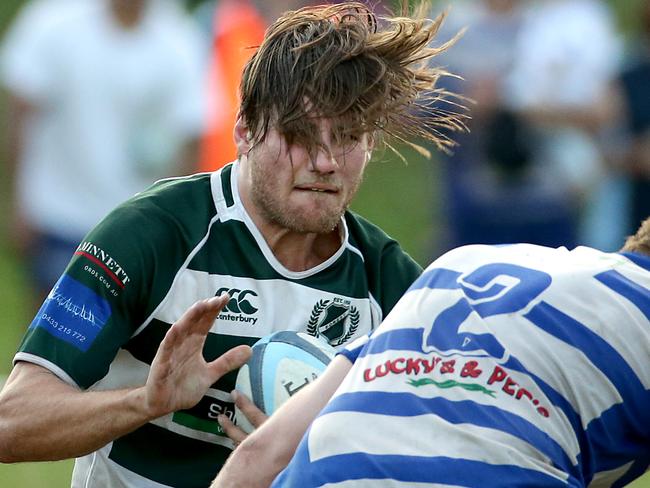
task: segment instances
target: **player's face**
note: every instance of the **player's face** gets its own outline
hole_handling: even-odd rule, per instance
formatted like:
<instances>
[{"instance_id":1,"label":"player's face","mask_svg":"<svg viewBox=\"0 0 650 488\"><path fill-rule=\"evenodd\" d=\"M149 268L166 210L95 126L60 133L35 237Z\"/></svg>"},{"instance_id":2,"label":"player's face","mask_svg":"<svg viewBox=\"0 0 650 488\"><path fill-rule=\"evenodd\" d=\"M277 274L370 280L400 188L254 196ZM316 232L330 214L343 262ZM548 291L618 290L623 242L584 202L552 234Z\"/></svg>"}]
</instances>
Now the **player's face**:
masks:
<instances>
[{"instance_id":1,"label":"player's face","mask_svg":"<svg viewBox=\"0 0 650 488\"><path fill-rule=\"evenodd\" d=\"M369 141L367 136L341 144L334 144L331 135L331 121L321 119L320 124L322 141L326 147L311 156L305 148L296 144L289 146L283 136L276 129L270 129L264 140L247 151L239 151L246 155L243 168L247 173L249 197L256 213L267 223L300 233L328 233L335 229L343 213L347 209L361 182L365 167L370 155Z\"/></svg>"}]
</instances>

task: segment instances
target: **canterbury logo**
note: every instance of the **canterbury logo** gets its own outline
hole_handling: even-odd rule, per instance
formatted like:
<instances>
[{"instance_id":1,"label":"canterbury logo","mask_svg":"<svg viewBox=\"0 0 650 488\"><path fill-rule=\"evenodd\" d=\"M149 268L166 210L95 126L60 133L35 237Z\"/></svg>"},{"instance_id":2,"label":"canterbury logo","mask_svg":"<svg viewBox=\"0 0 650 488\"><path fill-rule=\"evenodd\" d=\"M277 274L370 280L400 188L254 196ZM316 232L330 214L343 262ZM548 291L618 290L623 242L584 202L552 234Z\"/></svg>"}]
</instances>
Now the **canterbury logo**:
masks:
<instances>
[{"instance_id":1,"label":"canterbury logo","mask_svg":"<svg viewBox=\"0 0 650 488\"><path fill-rule=\"evenodd\" d=\"M251 290L242 290L234 288L233 289L225 288L221 288L216 292L215 297L227 292L231 298L226 306L224 307L223 312L229 312L239 314L251 315L258 311L258 308L251 304L249 297L258 297L257 293Z\"/></svg>"}]
</instances>

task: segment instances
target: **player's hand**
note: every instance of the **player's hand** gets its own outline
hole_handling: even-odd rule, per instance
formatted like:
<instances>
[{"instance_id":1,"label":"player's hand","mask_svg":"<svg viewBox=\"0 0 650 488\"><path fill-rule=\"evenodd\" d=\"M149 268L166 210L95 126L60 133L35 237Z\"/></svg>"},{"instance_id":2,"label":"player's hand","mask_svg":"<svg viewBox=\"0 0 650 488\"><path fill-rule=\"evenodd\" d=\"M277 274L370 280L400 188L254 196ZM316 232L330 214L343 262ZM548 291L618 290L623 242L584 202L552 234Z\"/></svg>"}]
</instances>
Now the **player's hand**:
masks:
<instances>
[{"instance_id":1,"label":"player's hand","mask_svg":"<svg viewBox=\"0 0 650 488\"><path fill-rule=\"evenodd\" d=\"M261 410L244 394L236 390L231 393L236 406L245 416L254 428L258 428L263 423L267 420L268 416ZM218 420L225 433L234 441L235 445L238 445L249 435L236 425L225 415L219 415Z\"/></svg>"},{"instance_id":2,"label":"player's hand","mask_svg":"<svg viewBox=\"0 0 650 488\"><path fill-rule=\"evenodd\" d=\"M197 404L211 385L225 374L242 366L251 356L251 348L243 344L228 351L213 361L207 363L203 356L203 348L208 333L215 319L230 298L227 293L219 296L197 302L188 309L168 331L160 345L151 366L145 389L145 408L151 418L156 418L175 411L189 408Z\"/></svg>"}]
</instances>

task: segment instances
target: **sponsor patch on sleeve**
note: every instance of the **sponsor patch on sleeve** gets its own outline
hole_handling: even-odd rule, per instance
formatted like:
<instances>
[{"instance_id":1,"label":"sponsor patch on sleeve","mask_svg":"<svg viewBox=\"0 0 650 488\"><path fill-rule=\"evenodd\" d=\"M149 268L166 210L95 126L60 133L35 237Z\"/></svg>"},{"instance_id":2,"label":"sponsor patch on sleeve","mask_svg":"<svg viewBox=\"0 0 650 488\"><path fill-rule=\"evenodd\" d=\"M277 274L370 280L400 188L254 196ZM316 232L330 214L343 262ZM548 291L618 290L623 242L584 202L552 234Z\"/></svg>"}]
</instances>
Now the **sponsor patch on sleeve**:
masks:
<instances>
[{"instance_id":1,"label":"sponsor patch on sleeve","mask_svg":"<svg viewBox=\"0 0 650 488\"><path fill-rule=\"evenodd\" d=\"M41 327L55 337L71 344L82 351L87 351L106 323L111 314L110 303L86 286L67 275L63 275L50 292L29 328Z\"/></svg>"}]
</instances>

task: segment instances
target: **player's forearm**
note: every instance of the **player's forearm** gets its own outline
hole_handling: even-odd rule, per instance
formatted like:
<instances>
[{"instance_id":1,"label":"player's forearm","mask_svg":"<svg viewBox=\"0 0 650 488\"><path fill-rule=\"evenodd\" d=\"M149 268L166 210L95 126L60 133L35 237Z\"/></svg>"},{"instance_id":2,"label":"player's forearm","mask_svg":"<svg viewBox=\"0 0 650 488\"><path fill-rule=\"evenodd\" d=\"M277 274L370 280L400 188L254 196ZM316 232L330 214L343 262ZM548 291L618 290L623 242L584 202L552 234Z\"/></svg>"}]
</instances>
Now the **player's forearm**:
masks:
<instances>
[{"instance_id":1,"label":"player's forearm","mask_svg":"<svg viewBox=\"0 0 650 488\"><path fill-rule=\"evenodd\" d=\"M212 488L267 488L278 474L289 462L307 428L334 393L351 367L351 363L344 356L337 356L328 367L322 376L292 397L284 404L263 424L247 438L242 443L233 453L213 483Z\"/></svg>"},{"instance_id":2,"label":"player's forearm","mask_svg":"<svg viewBox=\"0 0 650 488\"><path fill-rule=\"evenodd\" d=\"M276 476L288 463L296 449L301 438L309 424L320 410L313 402L309 402L310 392L317 384L311 384L304 388L294 396L242 443L232 454L214 482L211 488L268 488Z\"/></svg>"},{"instance_id":3,"label":"player's forearm","mask_svg":"<svg viewBox=\"0 0 650 488\"><path fill-rule=\"evenodd\" d=\"M50 373L35 365L21 364L9 379L0 396L0 462L9 463L13 462L55 460L76 457L93 451L146 423L151 418L145 408L143 388L97 392L82 392L62 382Z\"/></svg>"}]
</instances>

